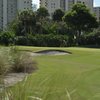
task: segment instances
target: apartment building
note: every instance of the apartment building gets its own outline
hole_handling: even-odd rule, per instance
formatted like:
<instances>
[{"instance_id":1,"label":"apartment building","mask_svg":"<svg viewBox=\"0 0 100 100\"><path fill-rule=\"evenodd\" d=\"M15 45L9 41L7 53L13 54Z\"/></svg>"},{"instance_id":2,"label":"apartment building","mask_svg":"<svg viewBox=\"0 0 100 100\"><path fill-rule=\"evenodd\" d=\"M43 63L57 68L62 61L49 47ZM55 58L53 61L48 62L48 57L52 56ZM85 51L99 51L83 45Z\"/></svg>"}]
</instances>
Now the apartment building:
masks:
<instances>
[{"instance_id":1,"label":"apartment building","mask_svg":"<svg viewBox=\"0 0 100 100\"><path fill-rule=\"evenodd\" d=\"M28 9L32 9L32 0L17 0L17 10L20 11L27 10Z\"/></svg>"},{"instance_id":2,"label":"apartment building","mask_svg":"<svg viewBox=\"0 0 100 100\"><path fill-rule=\"evenodd\" d=\"M100 7L94 7L94 12L97 18L97 22L98 20L100 23Z\"/></svg>"},{"instance_id":3,"label":"apartment building","mask_svg":"<svg viewBox=\"0 0 100 100\"><path fill-rule=\"evenodd\" d=\"M40 0L40 6L43 7L47 8L49 12L49 13L51 17L53 13L56 9L60 9L62 7L60 6L64 6L59 4L61 3L60 0ZM64 0L62 0L62 1L63 1Z\"/></svg>"},{"instance_id":4,"label":"apartment building","mask_svg":"<svg viewBox=\"0 0 100 100\"><path fill-rule=\"evenodd\" d=\"M47 8L49 12L50 15L52 15L56 9L61 9L65 11L69 10L69 8L70 10L74 2L74 0L40 0L40 6L43 7Z\"/></svg>"},{"instance_id":5,"label":"apartment building","mask_svg":"<svg viewBox=\"0 0 100 100\"><path fill-rule=\"evenodd\" d=\"M0 29L4 28L3 27L3 0L0 0Z\"/></svg>"},{"instance_id":6,"label":"apartment building","mask_svg":"<svg viewBox=\"0 0 100 100\"><path fill-rule=\"evenodd\" d=\"M73 5L75 2L75 0L65 0L65 11L67 11L71 10Z\"/></svg>"},{"instance_id":7,"label":"apartment building","mask_svg":"<svg viewBox=\"0 0 100 100\"><path fill-rule=\"evenodd\" d=\"M32 0L0 0L0 30L2 30L6 28L9 23L15 19L18 12L18 11L22 11L28 9L32 9Z\"/></svg>"},{"instance_id":8,"label":"apartment building","mask_svg":"<svg viewBox=\"0 0 100 100\"><path fill-rule=\"evenodd\" d=\"M91 11L92 13L93 11L93 0L40 0L40 6L43 7L47 8L51 16L53 12L57 9L61 9L65 11L71 10L71 9L73 5L73 4L78 3L83 3L87 5L87 6Z\"/></svg>"}]
</instances>

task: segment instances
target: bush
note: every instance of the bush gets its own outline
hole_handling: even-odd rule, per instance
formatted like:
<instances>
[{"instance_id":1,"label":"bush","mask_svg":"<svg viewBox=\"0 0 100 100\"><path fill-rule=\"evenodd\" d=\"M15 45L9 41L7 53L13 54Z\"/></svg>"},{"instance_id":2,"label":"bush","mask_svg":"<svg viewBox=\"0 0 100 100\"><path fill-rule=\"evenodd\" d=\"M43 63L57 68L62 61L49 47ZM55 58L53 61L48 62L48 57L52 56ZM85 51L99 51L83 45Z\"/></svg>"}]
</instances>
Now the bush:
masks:
<instances>
[{"instance_id":1,"label":"bush","mask_svg":"<svg viewBox=\"0 0 100 100\"><path fill-rule=\"evenodd\" d=\"M92 46L96 47L94 46L100 46L100 32L96 32L98 33L91 33L88 35L82 36L80 39L80 45L85 45Z\"/></svg>"},{"instance_id":2,"label":"bush","mask_svg":"<svg viewBox=\"0 0 100 100\"><path fill-rule=\"evenodd\" d=\"M27 45L27 38L24 36L19 36L17 37L16 38L16 44L25 45Z\"/></svg>"},{"instance_id":3,"label":"bush","mask_svg":"<svg viewBox=\"0 0 100 100\"><path fill-rule=\"evenodd\" d=\"M68 36L64 35L59 35L47 34L49 35L42 34L39 34L35 35L29 35L28 38L22 37L22 39L21 40L24 40L24 41L20 41L20 39L20 37L17 38L16 44L18 45L22 45L22 44L24 45L35 46L42 46L47 47L45 46L52 47L64 47L68 46ZM25 40L26 43L27 40L27 42L28 43L23 44L24 43Z\"/></svg>"},{"instance_id":4,"label":"bush","mask_svg":"<svg viewBox=\"0 0 100 100\"><path fill-rule=\"evenodd\" d=\"M14 42L15 34L12 32L8 32L10 31L6 32L1 32L0 35L0 44L7 45L8 46L10 44L14 44Z\"/></svg>"},{"instance_id":5,"label":"bush","mask_svg":"<svg viewBox=\"0 0 100 100\"><path fill-rule=\"evenodd\" d=\"M19 72L17 73L21 72L30 73L36 69L37 68L37 64L33 59L33 58L30 53L22 52L18 51L14 51L12 55L13 55L12 58L13 58L13 62L12 71L15 72Z\"/></svg>"},{"instance_id":6,"label":"bush","mask_svg":"<svg viewBox=\"0 0 100 100\"><path fill-rule=\"evenodd\" d=\"M0 49L0 75L3 75L9 72L20 72L31 73L33 71L37 68L37 64L33 59L33 57L29 54L31 53L22 52L18 51L14 48L10 48L4 47Z\"/></svg>"}]
</instances>

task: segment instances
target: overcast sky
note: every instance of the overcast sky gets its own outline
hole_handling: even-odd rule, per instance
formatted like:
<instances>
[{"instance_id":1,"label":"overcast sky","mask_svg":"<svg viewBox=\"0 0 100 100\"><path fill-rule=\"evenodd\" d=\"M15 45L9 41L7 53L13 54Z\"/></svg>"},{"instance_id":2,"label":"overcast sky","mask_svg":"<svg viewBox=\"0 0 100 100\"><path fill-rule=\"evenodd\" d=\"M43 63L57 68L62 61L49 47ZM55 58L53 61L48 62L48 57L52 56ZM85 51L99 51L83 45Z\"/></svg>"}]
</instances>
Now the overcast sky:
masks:
<instances>
[{"instance_id":1,"label":"overcast sky","mask_svg":"<svg viewBox=\"0 0 100 100\"><path fill-rule=\"evenodd\" d=\"M94 0L94 6L100 6L100 0ZM35 5L36 3L39 8L39 0L33 0L33 2Z\"/></svg>"}]
</instances>

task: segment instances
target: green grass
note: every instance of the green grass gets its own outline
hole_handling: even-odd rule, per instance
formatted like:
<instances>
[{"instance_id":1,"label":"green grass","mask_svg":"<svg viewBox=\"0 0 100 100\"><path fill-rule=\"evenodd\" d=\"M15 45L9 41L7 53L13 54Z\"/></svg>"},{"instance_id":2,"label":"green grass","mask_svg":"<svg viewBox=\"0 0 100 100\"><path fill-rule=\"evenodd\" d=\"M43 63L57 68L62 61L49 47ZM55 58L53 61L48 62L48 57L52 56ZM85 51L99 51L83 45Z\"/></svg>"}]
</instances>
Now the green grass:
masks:
<instances>
[{"instance_id":1,"label":"green grass","mask_svg":"<svg viewBox=\"0 0 100 100\"><path fill-rule=\"evenodd\" d=\"M41 56L35 57L35 59L38 63L38 70L31 75L24 81L11 88L12 93L14 97L17 97L13 100L96 100L100 100L100 50L98 49L80 48L51 48L27 47L19 47L19 50L24 50L35 51L49 49L60 49L72 52L72 54L71 55L55 56ZM39 99L37 98L41 98L42 99Z\"/></svg>"}]
</instances>

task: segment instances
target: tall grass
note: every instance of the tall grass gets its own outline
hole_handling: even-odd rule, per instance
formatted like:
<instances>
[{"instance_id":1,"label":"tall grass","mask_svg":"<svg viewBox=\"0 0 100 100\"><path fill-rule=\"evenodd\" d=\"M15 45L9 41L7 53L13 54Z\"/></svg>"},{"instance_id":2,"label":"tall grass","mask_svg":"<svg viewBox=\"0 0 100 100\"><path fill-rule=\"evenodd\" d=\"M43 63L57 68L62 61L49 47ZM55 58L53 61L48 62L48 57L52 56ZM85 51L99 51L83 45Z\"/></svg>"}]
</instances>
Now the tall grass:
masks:
<instances>
[{"instance_id":1,"label":"tall grass","mask_svg":"<svg viewBox=\"0 0 100 100\"><path fill-rule=\"evenodd\" d=\"M14 47L9 48L7 47L3 47L1 48L0 49L0 100L15 100L15 95L13 95L13 94L10 90L9 92L7 88L6 90L6 87L4 83L4 76L8 74L9 73L19 73L21 72L26 73L30 73L34 71L37 67L37 64L35 60L34 62L32 55L31 57L30 53L23 52L19 51ZM25 92L23 89L24 89L24 85L20 88L18 86L17 89L18 89L17 92L21 94ZM25 84L25 80L24 82L23 84Z\"/></svg>"},{"instance_id":2,"label":"tall grass","mask_svg":"<svg viewBox=\"0 0 100 100\"><path fill-rule=\"evenodd\" d=\"M10 54L10 49L6 48L0 48L0 100L3 100L5 96L5 89L4 80L3 79L5 74L9 71L12 66L11 62L10 59L11 61Z\"/></svg>"},{"instance_id":3,"label":"tall grass","mask_svg":"<svg viewBox=\"0 0 100 100\"><path fill-rule=\"evenodd\" d=\"M12 66L12 63L10 53L11 52L9 48L0 48L0 75L4 75L9 71Z\"/></svg>"},{"instance_id":4,"label":"tall grass","mask_svg":"<svg viewBox=\"0 0 100 100\"><path fill-rule=\"evenodd\" d=\"M12 52L11 55L12 53L13 64L12 68L11 68L13 72L19 72L17 73L21 72L30 73L37 68L37 64L35 60L34 62L33 56L30 55L32 54L24 52L20 51L19 51L14 48L13 50L12 48Z\"/></svg>"},{"instance_id":5,"label":"tall grass","mask_svg":"<svg viewBox=\"0 0 100 100\"><path fill-rule=\"evenodd\" d=\"M6 88L4 84L2 84L2 89L0 86L0 100L22 100L21 98L22 98L22 95L24 99L23 100L25 100L27 99L25 99L27 95L26 92L27 94L25 83L27 80L27 75L26 77L23 81L23 82L22 86L20 83L13 89L15 90L9 89L11 88Z\"/></svg>"},{"instance_id":6,"label":"tall grass","mask_svg":"<svg viewBox=\"0 0 100 100\"><path fill-rule=\"evenodd\" d=\"M33 56L30 55L30 53L26 53L26 52L19 51L14 47L9 48L3 47L5 48L0 48L0 75L4 75L9 72L21 72L30 73L31 72L37 68L37 64L36 61L33 60Z\"/></svg>"}]
</instances>

